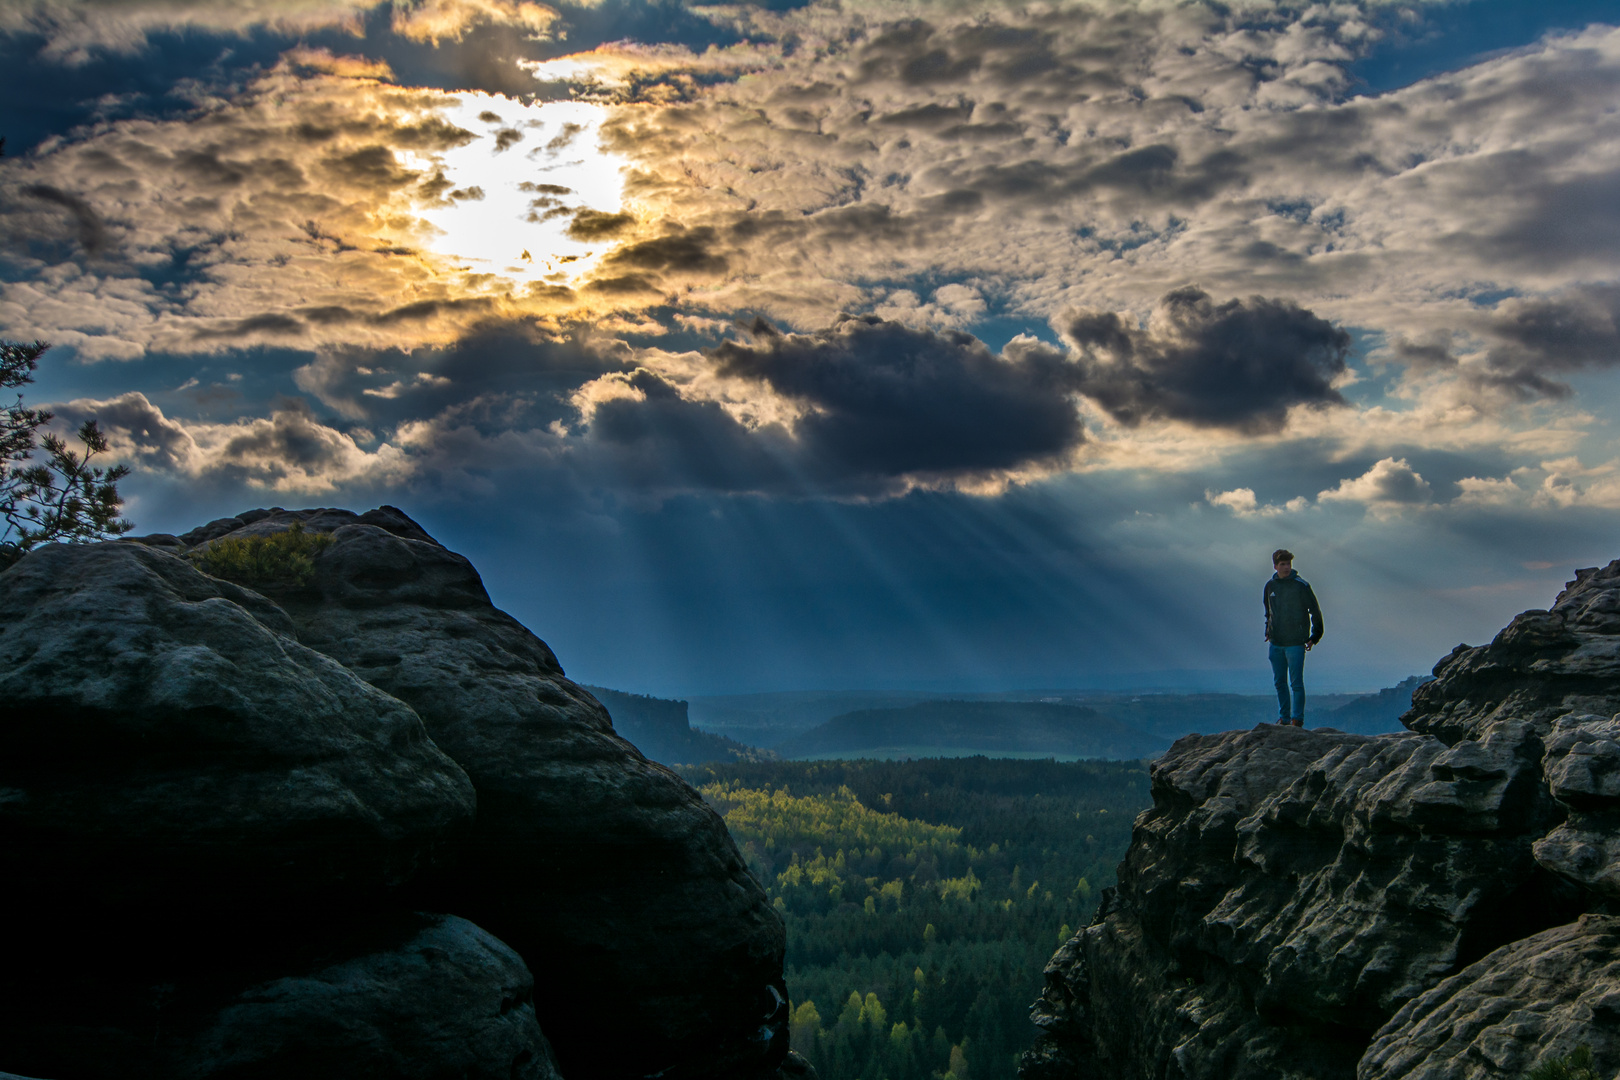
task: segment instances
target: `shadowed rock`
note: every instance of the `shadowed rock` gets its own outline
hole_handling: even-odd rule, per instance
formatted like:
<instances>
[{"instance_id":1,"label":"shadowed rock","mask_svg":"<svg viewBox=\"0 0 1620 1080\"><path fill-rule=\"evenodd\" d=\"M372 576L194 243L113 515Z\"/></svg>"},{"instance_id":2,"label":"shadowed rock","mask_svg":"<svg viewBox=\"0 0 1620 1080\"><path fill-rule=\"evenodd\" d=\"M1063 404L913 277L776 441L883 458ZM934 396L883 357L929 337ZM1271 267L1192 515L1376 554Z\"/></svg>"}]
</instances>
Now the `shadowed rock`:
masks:
<instances>
[{"instance_id":1,"label":"shadowed rock","mask_svg":"<svg viewBox=\"0 0 1620 1080\"><path fill-rule=\"evenodd\" d=\"M517 953L472 923L452 916L428 916L404 942L296 975L288 975L247 987L230 998L199 1031L187 1034L166 1057L166 1074L177 1080L232 1075L325 1076L355 1080L435 1080L447 1076L472 1080L560 1080L550 1048L536 1021L532 1002L533 979Z\"/></svg>"},{"instance_id":2,"label":"shadowed rock","mask_svg":"<svg viewBox=\"0 0 1620 1080\"><path fill-rule=\"evenodd\" d=\"M554 1059L533 1013L532 977L514 951L463 918L375 912L360 920L337 919L309 926L295 938L241 941L208 963L159 957L140 966L65 964L35 967L25 975L11 967L0 997L7 1017L2 1051L10 1064L52 1076L99 1080L192 1080L258 1077L293 1077L315 1080L558 1080Z\"/></svg>"},{"instance_id":3,"label":"shadowed rock","mask_svg":"<svg viewBox=\"0 0 1620 1080\"><path fill-rule=\"evenodd\" d=\"M1536 1066L1567 1056L1581 1044L1591 1046L1601 1076L1609 1076L1620 1059L1620 917L1584 915L1579 920L1506 945L1409 1003L1380 1031L1357 1070L1356 1080L1521 1080Z\"/></svg>"},{"instance_id":4,"label":"shadowed rock","mask_svg":"<svg viewBox=\"0 0 1620 1080\"><path fill-rule=\"evenodd\" d=\"M157 907L180 922L194 914L236 917L314 902L329 905L373 900L430 865L447 836L474 813L474 794L465 772L436 747L413 710L297 640L286 614L259 594L203 575L184 560L134 543L47 545L0 575L0 872L9 909L58 913L64 908Z\"/></svg>"},{"instance_id":5,"label":"shadowed rock","mask_svg":"<svg viewBox=\"0 0 1620 1080\"><path fill-rule=\"evenodd\" d=\"M464 767L478 792L477 824L460 850L460 866L421 894L431 906L465 915L506 941L546 976L537 990L536 1009L569 1080L593 1077L732 1077L776 1067L787 1050L782 924L744 865L722 822L689 786L616 735L605 709L564 675L550 649L516 620L493 607L472 564L436 543L398 511L386 508L361 517L341 511L256 511L186 537L207 543L225 536L264 535L301 523L310 532L329 532L334 542L316 557L310 584L267 589L297 625L299 638L418 711L437 745Z\"/></svg>"}]
</instances>

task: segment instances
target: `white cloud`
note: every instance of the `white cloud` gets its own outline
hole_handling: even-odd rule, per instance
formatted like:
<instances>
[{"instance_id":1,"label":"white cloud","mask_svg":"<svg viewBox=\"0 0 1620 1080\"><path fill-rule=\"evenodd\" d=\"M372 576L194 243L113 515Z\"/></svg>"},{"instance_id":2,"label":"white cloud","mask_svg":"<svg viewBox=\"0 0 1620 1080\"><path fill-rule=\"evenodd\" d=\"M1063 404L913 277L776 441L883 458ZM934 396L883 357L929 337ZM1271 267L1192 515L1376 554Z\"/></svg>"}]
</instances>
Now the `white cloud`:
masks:
<instances>
[{"instance_id":1,"label":"white cloud","mask_svg":"<svg viewBox=\"0 0 1620 1080\"><path fill-rule=\"evenodd\" d=\"M481 23L513 26L541 35L557 20L557 13L545 5L527 0L415 0L396 6L392 22L394 32L412 40L437 44L442 40L460 40L469 29Z\"/></svg>"},{"instance_id":2,"label":"white cloud","mask_svg":"<svg viewBox=\"0 0 1620 1080\"><path fill-rule=\"evenodd\" d=\"M173 420L139 392L130 392L111 399L79 399L53 407L59 421L70 427L93 417L108 437L114 457L156 472L194 480L236 482L248 487L285 493L320 494L354 483L387 485L404 482L412 475L413 465L402 450L385 442L368 452L359 446L354 437L320 422L305 410L291 406L274 410L268 418L245 418L228 424Z\"/></svg>"},{"instance_id":3,"label":"white cloud","mask_svg":"<svg viewBox=\"0 0 1620 1080\"><path fill-rule=\"evenodd\" d=\"M1280 505L1259 503L1253 490L1245 486L1223 492L1206 490L1205 499L1209 505L1226 508L1239 517L1274 517L1286 513L1302 511L1308 507L1309 501L1303 496L1297 496Z\"/></svg>"},{"instance_id":4,"label":"white cloud","mask_svg":"<svg viewBox=\"0 0 1620 1080\"><path fill-rule=\"evenodd\" d=\"M1402 508L1427 504L1431 499L1432 487L1405 459L1383 458L1361 476L1342 480L1336 488L1322 491L1318 495L1319 502L1341 501L1363 503L1376 514L1391 514Z\"/></svg>"},{"instance_id":5,"label":"white cloud","mask_svg":"<svg viewBox=\"0 0 1620 1080\"><path fill-rule=\"evenodd\" d=\"M1496 507L1514 505L1522 501L1526 493L1514 481L1511 477L1495 478L1467 477L1456 481L1461 493L1452 501L1454 505L1469 506Z\"/></svg>"},{"instance_id":6,"label":"white cloud","mask_svg":"<svg viewBox=\"0 0 1620 1080\"><path fill-rule=\"evenodd\" d=\"M1584 466L1575 456L1541 463L1540 470L1544 475L1532 498L1533 505L1544 508L1586 507L1604 509L1620 509L1620 459L1596 466ZM1528 468L1524 473L1533 474Z\"/></svg>"}]
</instances>

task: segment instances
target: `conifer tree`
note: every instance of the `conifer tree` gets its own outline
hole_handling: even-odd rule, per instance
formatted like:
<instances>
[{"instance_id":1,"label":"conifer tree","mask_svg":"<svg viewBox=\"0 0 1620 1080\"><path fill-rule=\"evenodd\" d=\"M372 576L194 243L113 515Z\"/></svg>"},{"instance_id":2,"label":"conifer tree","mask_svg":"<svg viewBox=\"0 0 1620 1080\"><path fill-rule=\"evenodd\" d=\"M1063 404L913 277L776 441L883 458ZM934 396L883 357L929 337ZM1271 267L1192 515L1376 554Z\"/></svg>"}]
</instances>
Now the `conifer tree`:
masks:
<instances>
[{"instance_id":1,"label":"conifer tree","mask_svg":"<svg viewBox=\"0 0 1620 1080\"><path fill-rule=\"evenodd\" d=\"M123 501L116 483L129 474L128 466L92 466L91 459L108 451L110 445L94 419L84 421L76 432L82 453L55 433L39 431L55 417L48 411L26 407L21 394L0 418L0 515L4 520L0 546L14 554L48 542L89 542L112 538L129 531L133 524L117 516ZM0 341L0 388L17 389L31 382L40 356L50 347L46 342L18 343ZM43 462L34 457L42 442L45 453Z\"/></svg>"}]
</instances>

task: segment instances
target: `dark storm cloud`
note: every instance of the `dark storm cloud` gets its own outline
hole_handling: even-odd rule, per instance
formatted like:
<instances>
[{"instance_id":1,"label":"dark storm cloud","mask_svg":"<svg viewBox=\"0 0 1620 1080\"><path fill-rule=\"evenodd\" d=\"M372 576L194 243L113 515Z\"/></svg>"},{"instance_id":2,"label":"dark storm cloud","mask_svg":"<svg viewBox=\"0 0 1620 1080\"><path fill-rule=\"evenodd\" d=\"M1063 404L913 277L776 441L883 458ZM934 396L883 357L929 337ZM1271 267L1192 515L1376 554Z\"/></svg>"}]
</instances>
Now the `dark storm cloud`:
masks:
<instances>
[{"instance_id":1,"label":"dark storm cloud","mask_svg":"<svg viewBox=\"0 0 1620 1080\"><path fill-rule=\"evenodd\" d=\"M1347 332L1291 302L1257 297L1218 304L1200 288L1187 287L1165 294L1147 328L1134 327L1112 312L1078 312L1066 318L1066 333L1082 353L1083 381L1079 389L1122 423L1132 426L1151 419L1167 419L1254 434L1280 431L1292 406L1345 404L1331 382L1344 372L1352 340Z\"/></svg>"},{"instance_id":2,"label":"dark storm cloud","mask_svg":"<svg viewBox=\"0 0 1620 1080\"><path fill-rule=\"evenodd\" d=\"M973 336L959 332L936 333L872 317L848 317L828 329L809 334L782 334L760 322L752 344L726 342L711 353L721 374L767 384L780 395L812 407L794 426L805 457L856 473L891 477L914 474L953 475L1004 470L1059 458L1083 441L1084 435L1072 396L1081 372L1059 352L1037 343L1016 342L999 357Z\"/></svg>"},{"instance_id":3,"label":"dark storm cloud","mask_svg":"<svg viewBox=\"0 0 1620 1080\"><path fill-rule=\"evenodd\" d=\"M1412 368L1422 370L1446 369L1458 363L1447 339L1439 337L1422 340L1399 336L1392 343L1392 349L1397 357Z\"/></svg>"},{"instance_id":4,"label":"dark storm cloud","mask_svg":"<svg viewBox=\"0 0 1620 1080\"><path fill-rule=\"evenodd\" d=\"M1565 372L1587 367L1620 364L1620 286L1581 289L1566 297L1504 300L1498 307L1489 330L1504 345L1498 354L1506 364L1515 353L1530 359L1544 370Z\"/></svg>"},{"instance_id":5,"label":"dark storm cloud","mask_svg":"<svg viewBox=\"0 0 1620 1080\"><path fill-rule=\"evenodd\" d=\"M320 421L303 399L285 398L276 403L268 420L256 421L228 437L212 453L206 471L276 485L294 477L324 477L342 475L353 467L351 463L357 452L352 440Z\"/></svg>"},{"instance_id":6,"label":"dark storm cloud","mask_svg":"<svg viewBox=\"0 0 1620 1080\"><path fill-rule=\"evenodd\" d=\"M952 182L964 189L982 192L1005 202L1044 204L1107 193L1123 196L1138 204L1197 203L1209 200L1227 188L1241 183L1246 177L1249 161L1244 155L1222 150L1185 162L1181 150L1166 144L1150 144L1091 161L1067 163L1028 159L977 164L952 174Z\"/></svg>"},{"instance_id":7,"label":"dark storm cloud","mask_svg":"<svg viewBox=\"0 0 1620 1080\"><path fill-rule=\"evenodd\" d=\"M278 335L300 335L307 329L301 320L293 316L280 313L267 313L241 319L228 321L213 327L196 331L193 336L200 340L229 340L257 334Z\"/></svg>"},{"instance_id":8,"label":"dark storm cloud","mask_svg":"<svg viewBox=\"0 0 1620 1080\"><path fill-rule=\"evenodd\" d=\"M196 444L181 425L169 419L140 392L131 392L107 401L77 400L64 405L53 405L58 422L73 430L87 420L95 420L103 432L118 443L121 450L130 450L143 467L182 472L190 462Z\"/></svg>"},{"instance_id":9,"label":"dark storm cloud","mask_svg":"<svg viewBox=\"0 0 1620 1080\"><path fill-rule=\"evenodd\" d=\"M635 223L634 215L626 213L605 212L587 208L577 212L567 229L567 235L574 239L586 242L614 237L618 235Z\"/></svg>"},{"instance_id":10,"label":"dark storm cloud","mask_svg":"<svg viewBox=\"0 0 1620 1080\"><path fill-rule=\"evenodd\" d=\"M597 405L591 415L583 452L575 456L588 482L649 491L782 492L805 488L806 475L798 465L792 441L779 425L750 430L731 416L718 402L685 399L673 385L653 373L641 369L626 377L625 384L639 396L610 400Z\"/></svg>"},{"instance_id":11,"label":"dark storm cloud","mask_svg":"<svg viewBox=\"0 0 1620 1080\"><path fill-rule=\"evenodd\" d=\"M85 253L91 256L100 255L106 244L106 228L101 218L91 206L82 198L47 184L31 184L20 189L22 194L60 206L66 209L73 218L77 226L78 240Z\"/></svg>"},{"instance_id":12,"label":"dark storm cloud","mask_svg":"<svg viewBox=\"0 0 1620 1080\"><path fill-rule=\"evenodd\" d=\"M672 272L710 274L723 272L727 267L727 259L715 250L717 239L716 231L708 226L694 229L674 231L656 238L619 247L602 260L607 268L659 272Z\"/></svg>"},{"instance_id":13,"label":"dark storm cloud","mask_svg":"<svg viewBox=\"0 0 1620 1080\"><path fill-rule=\"evenodd\" d=\"M1486 371L1470 373L1478 385L1501 390L1520 398L1569 396L1571 388L1549 376L1590 368L1620 366L1620 286L1579 288L1559 297L1511 298L1499 304L1484 330L1494 342L1486 354Z\"/></svg>"},{"instance_id":14,"label":"dark storm cloud","mask_svg":"<svg viewBox=\"0 0 1620 1080\"><path fill-rule=\"evenodd\" d=\"M323 165L332 175L349 184L361 188L370 188L380 194L405 186L418 178L416 174L399 167L392 148L380 145L372 145L326 158Z\"/></svg>"},{"instance_id":15,"label":"dark storm cloud","mask_svg":"<svg viewBox=\"0 0 1620 1080\"><path fill-rule=\"evenodd\" d=\"M606 372L620 370L625 366L619 359L590 350L575 342L556 342L538 338L523 325L497 324L478 328L450 346L412 350L348 348L326 350L294 375L300 389L350 419L384 427L463 408L473 401L485 402L487 416L499 414L498 402L524 401L525 417L542 425L572 415L565 401L576 387Z\"/></svg>"}]
</instances>

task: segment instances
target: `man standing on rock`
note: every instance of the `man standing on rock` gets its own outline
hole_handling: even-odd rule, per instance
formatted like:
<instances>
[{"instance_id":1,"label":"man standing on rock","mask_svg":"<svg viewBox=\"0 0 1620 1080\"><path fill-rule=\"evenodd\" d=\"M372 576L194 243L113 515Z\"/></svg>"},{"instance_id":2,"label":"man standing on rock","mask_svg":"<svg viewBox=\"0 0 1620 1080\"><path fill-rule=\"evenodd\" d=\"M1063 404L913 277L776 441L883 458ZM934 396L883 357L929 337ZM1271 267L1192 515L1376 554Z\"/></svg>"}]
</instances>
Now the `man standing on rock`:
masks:
<instances>
[{"instance_id":1,"label":"man standing on rock","mask_svg":"<svg viewBox=\"0 0 1620 1080\"><path fill-rule=\"evenodd\" d=\"M1323 619L1317 599L1310 585L1292 570L1293 553L1279 548L1273 554L1274 574L1263 589L1263 603L1266 616L1265 638L1270 644L1269 652L1279 704L1279 724L1303 727L1305 694L1303 680L1304 654L1320 641L1323 635Z\"/></svg>"}]
</instances>

